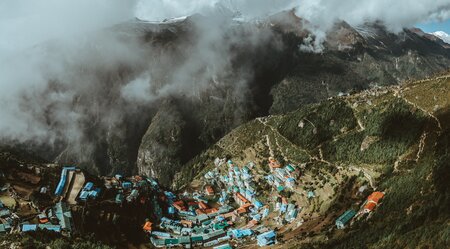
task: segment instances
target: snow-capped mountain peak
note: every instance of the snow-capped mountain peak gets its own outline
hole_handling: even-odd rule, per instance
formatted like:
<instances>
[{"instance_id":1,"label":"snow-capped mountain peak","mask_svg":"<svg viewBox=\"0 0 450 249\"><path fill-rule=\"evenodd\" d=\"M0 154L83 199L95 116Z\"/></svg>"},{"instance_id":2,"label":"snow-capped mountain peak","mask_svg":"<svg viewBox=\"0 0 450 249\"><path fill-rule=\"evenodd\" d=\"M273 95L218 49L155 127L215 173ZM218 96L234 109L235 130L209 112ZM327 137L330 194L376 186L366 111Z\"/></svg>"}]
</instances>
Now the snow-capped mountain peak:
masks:
<instances>
[{"instance_id":1,"label":"snow-capped mountain peak","mask_svg":"<svg viewBox=\"0 0 450 249\"><path fill-rule=\"evenodd\" d=\"M450 35L443 31L438 31L431 33L431 34L439 38L445 42L445 43L450 44Z\"/></svg>"}]
</instances>

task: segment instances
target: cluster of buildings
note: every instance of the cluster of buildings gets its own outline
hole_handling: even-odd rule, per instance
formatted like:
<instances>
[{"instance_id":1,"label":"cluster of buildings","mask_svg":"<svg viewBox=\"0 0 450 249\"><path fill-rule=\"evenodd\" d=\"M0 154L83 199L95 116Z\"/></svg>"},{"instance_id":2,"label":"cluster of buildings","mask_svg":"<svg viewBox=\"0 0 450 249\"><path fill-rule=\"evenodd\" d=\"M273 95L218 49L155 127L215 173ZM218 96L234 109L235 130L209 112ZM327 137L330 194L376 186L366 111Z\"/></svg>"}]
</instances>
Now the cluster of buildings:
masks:
<instances>
[{"instance_id":1,"label":"cluster of buildings","mask_svg":"<svg viewBox=\"0 0 450 249\"><path fill-rule=\"evenodd\" d=\"M64 202L58 202L53 207L45 209L45 211L38 215L38 223L34 223L25 222L20 225L22 232L36 231L38 229L44 229L56 232L61 233L67 236L70 236L74 228L73 224L72 213L70 207Z\"/></svg>"},{"instance_id":2,"label":"cluster of buildings","mask_svg":"<svg viewBox=\"0 0 450 249\"><path fill-rule=\"evenodd\" d=\"M35 231L39 229L53 231L70 237L73 230L73 226L72 213L68 205L63 201L61 201L62 197L66 195L70 188L68 185L72 183L77 173L75 167L64 167L61 173L61 178L55 190L55 195L61 200L57 202L49 202L49 204L42 205L37 199L48 195L48 186L43 186L39 187L33 201L28 201L29 197L23 196L25 194L18 195L12 186L2 189L3 198L8 198L16 204L8 207L0 200L0 233L10 233ZM40 182L35 179L40 178L39 174L43 169L37 167L33 167L33 173L28 172L21 169L16 173L20 176L19 179L29 184L36 186ZM32 191L35 187L30 187L29 190L22 189L22 191ZM9 192L9 197L5 196L6 192Z\"/></svg>"},{"instance_id":3,"label":"cluster of buildings","mask_svg":"<svg viewBox=\"0 0 450 249\"><path fill-rule=\"evenodd\" d=\"M338 229L343 229L350 223L353 218L357 216L362 214L366 214L372 212L379 204L380 200L384 197L384 193L383 192L375 191L368 196L361 209L360 212L356 212L355 210L349 209L336 219L335 224Z\"/></svg>"},{"instance_id":4,"label":"cluster of buildings","mask_svg":"<svg viewBox=\"0 0 450 249\"><path fill-rule=\"evenodd\" d=\"M156 190L159 188L157 183L154 179L140 176L125 177L118 174L113 177L104 177L104 186L107 193L113 193L114 197L114 201L116 204L121 205L125 202L130 203L138 201L144 204L146 196L142 193L152 189Z\"/></svg>"},{"instance_id":5,"label":"cluster of buildings","mask_svg":"<svg viewBox=\"0 0 450 249\"><path fill-rule=\"evenodd\" d=\"M9 232L12 228L14 225L14 220L18 218L17 216L12 213L8 207L6 207L0 200L0 233Z\"/></svg>"},{"instance_id":6,"label":"cluster of buildings","mask_svg":"<svg viewBox=\"0 0 450 249\"><path fill-rule=\"evenodd\" d=\"M120 175L87 181L83 173L76 167L62 167L60 178L55 189L52 203L44 208L34 207L37 211L36 217L23 221L9 208L0 201L0 232L26 232L44 229L70 236L74 229L71 207L75 204L81 204L103 200L115 205L121 206L125 203L147 203L151 205L149 216L142 228L148 235L151 243L157 247L182 246L188 248L200 246L224 249L232 248L231 244L255 240L259 246L268 246L276 243L276 232L261 224L272 213L276 213L275 219L281 225L295 221L301 209L296 204L291 202L281 193L265 204L262 201L260 184L262 178L281 192L285 189L293 190L300 175L299 169L289 164L283 167L276 159L269 158L270 173L261 177L254 174L254 162L240 167L230 160L222 162L224 170L217 167L204 175L205 185L191 193L175 194L160 187L154 178L140 176L124 177ZM362 206L360 213L369 213L375 209L385 194L381 192L373 192ZM353 210L348 210L336 220L336 226L340 229L345 228L358 213ZM48 186L39 188L39 194L49 195ZM314 192L309 191L308 198L314 198ZM26 179L31 178L22 174Z\"/></svg>"},{"instance_id":7,"label":"cluster of buildings","mask_svg":"<svg viewBox=\"0 0 450 249\"><path fill-rule=\"evenodd\" d=\"M94 187L94 183L90 182L87 182L81 191L79 196L79 200L82 201L88 201L86 200L91 199L95 200L99 196L101 192L101 188L99 187Z\"/></svg>"},{"instance_id":8,"label":"cluster of buildings","mask_svg":"<svg viewBox=\"0 0 450 249\"><path fill-rule=\"evenodd\" d=\"M289 164L282 168L281 164L277 160L273 158L269 158L269 166L272 173L265 177L268 183L276 188L278 192L280 192L287 188L288 189L293 190L296 185L296 181L300 175L300 171L293 165Z\"/></svg>"},{"instance_id":9,"label":"cluster of buildings","mask_svg":"<svg viewBox=\"0 0 450 249\"><path fill-rule=\"evenodd\" d=\"M218 248L231 248L230 241L243 240L250 238L254 238L259 234L270 232L261 238L260 246L275 244L275 232L260 225L261 221L269 215L269 207L257 199L257 188L252 171L254 164L250 163L240 168L230 160L227 163L227 174L221 176L217 168L205 174L206 183L200 191L196 191L191 194L185 193L178 196L168 191L164 192L168 204L167 217L163 217L156 226L147 220L142 229L149 233L152 244L157 247L182 246L189 248L195 245Z\"/></svg>"}]
</instances>

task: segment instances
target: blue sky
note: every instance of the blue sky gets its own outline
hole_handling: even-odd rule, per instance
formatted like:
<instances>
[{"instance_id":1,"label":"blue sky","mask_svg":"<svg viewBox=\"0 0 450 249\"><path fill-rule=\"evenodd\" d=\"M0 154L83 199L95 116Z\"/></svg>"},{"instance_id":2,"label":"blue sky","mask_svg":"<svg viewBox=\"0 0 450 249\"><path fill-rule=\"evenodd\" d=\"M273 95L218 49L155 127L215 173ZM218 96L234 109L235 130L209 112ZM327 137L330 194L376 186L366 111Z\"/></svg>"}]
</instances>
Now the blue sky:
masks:
<instances>
[{"instance_id":1,"label":"blue sky","mask_svg":"<svg viewBox=\"0 0 450 249\"><path fill-rule=\"evenodd\" d=\"M426 32L443 31L449 34L450 34L450 19L447 20L442 22L432 22L428 23L418 24L417 27L420 28Z\"/></svg>"}]
</instances>

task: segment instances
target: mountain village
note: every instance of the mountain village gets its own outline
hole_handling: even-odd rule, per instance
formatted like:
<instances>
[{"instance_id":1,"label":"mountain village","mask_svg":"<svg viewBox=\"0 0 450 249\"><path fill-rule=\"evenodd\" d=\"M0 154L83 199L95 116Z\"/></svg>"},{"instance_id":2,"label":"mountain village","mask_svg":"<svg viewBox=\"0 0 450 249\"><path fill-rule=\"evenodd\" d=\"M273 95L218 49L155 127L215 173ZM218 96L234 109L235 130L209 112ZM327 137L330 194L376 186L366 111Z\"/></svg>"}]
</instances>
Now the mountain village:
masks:
<instances>
[{"instance_id":1,"label":"mountain village","mask_svg":"<svg viewBox=\"0 0 450 249\"><path fill-rule=\"evenodd\" d=\"M91 177L75 166L44 165L30 165L22 164L12 167L1 169L0 218L0 233L23 233L41 230L48 230L68 236L84 232L90 212L95 209L102 209L93 220L98 219L97 225L101 225L100 220L107 220L113 224L120 218L120 210L139 207L144 210L144 219L139 221L142 225L142 230L154 247L182 247L186 248L209 247L224 249L256 244L261 247L276 244L285 225L301 227L305 216L302 212L309 202L300 202L290 197L301 192L310 200L317 198L313 190L306 191L300 187L302 183L302 166L288 164L284 165L270 156L269 163L270 173L262 173L253 162L243 165L237 165L231 160L216 158L213 169L204 174L202 178L203 185L176 194L162 187L152 177L116 175L112 177ZM341 214L335 221L335 228L343 229L362 216L375 210L384 196L383 192L372 192L361 205L359 210L349 209ZM48 176L59 172L59 180ZM361 186L360 193L364 192L368 186Z\"/></svg>"}]
</instances>

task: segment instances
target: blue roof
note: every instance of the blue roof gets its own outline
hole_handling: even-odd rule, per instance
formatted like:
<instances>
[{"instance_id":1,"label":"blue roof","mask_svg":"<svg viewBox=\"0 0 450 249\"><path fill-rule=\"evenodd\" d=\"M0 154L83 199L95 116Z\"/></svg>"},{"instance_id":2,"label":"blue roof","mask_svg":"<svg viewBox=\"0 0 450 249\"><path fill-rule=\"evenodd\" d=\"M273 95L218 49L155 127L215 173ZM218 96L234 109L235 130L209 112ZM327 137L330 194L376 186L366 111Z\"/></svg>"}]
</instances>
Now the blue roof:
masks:
<instances>
[{"instance_id":1,"label":"blue roof","mask_svg":"<svg viewBox=\"0 0 450 249\"><path fill-rule=\"evenodd\" d=\"M123 182L122 185L123 188L131 188L132 187L132 183L130 182Z\"/></svg>"},{"instance_id":2,"label":"blue roof","mask_svg":"<svg viewBox=\"0 0 450 249\"><path fill-rule=\"evenodd\" d=\"M173 193L168 191L164 191L165 196L170 199L175 199L176 197L174 193L173 195Z\"/></svg>"},{"instance_id":3,"label":"blue roof","mask_svg":"<svg viewBox=\"0 0 450 249\"><path fill-rule=\"evenodd\" d=\"M263 205L260 201L256 200L253 202L253 203L255 207L259 208L263 207Z\"/></svg>"},{"instance_id":4,"label":"blue roof","mask_svg":"<svg viewBox=\"0 0 450 249\"><path fill-rule=\"evenodd\" d=\"M258 245L261 246L269 245L274 243L275 241L276 235L274 231L273 230L264 233L257 236Z\"/></svg>"},{"instance_id":5,"label":"blue roof","mask_svg":"<svg viewBox=\"0 0 450 249\"><path fill-rule=\"evenodd\" d=\"M80 199L82 200L86 200L88 197L89 196L89 192L82 190L80 194Z\"/></svg>"},{"instance_id":6,"label":"blue roof","mask_svg":"<svg viewBox=\"0 0 450 249\"><path fill-rule=\"evenodd\" d=\"M91 182L87 182L84 187L83 190L88 191L89 191L93 188L94 184Z\"/></svg>"},{"instance_id":7,"label":"blue roof","mask_svg":"<svg viewBox=\"0 0 450 249\"><path fill-rule=\"evenodd\" d=\"M61 232L61 227L60 225L44 224L40 224L39 223L38 228L58 232L58 233Z\"/></svg>"},{"instance_id":8,"label":"blue roof","mask_svg":"<svg viewBox=\"0 0 450 249\"><path fill-rule=\"evenodd\" d=\"M55 195L57 195L57 196L61 195L64 189L66 183L67 173L68 171L72 171L76 169L75 167L64 167L61 172L60 180L55 191Z\"/></svg>"},{"instance_id":9,"label":"blue roof","mask_svg":"<svg viewBox=\"0 0 450 249\"><path fill-rule=\"evenodd\" d=\"M22 227L22 232L35 231L37 230L37 225L35 224L23 224Z\"/></svg>"},{"instance_id":10,"label":"blue roof","mask_svg":"<svg viewBox=\"0 0 450 249\"><path fill-rule=\"evenodd\" d=\"M152 231L152 235L153 235L164 238L170 238L171 235L168 233L157 231Z\"/></svg>"},{"instance_id":11,"label":"blue roof","mask_svg":"<svg viewBox=\"0 0 450 249\"><path fill-rule=\"evenodd\" d=\"M276 237L276 233L272 230L267 232L266 232L258 236L259 237L271 238L275 238Z\"/></svg>"},{"instance_id":12,"label":"blue roof","mask_svg":"<svg viewBox=\"0 0 450 249\"><path fill-rule=\"evenodd\" d=\"M251 236L253 234L252 230L248 229L235 229L231 230L231 232L233 236L233 237L238 238L246 237L247 236Z\"/></svg>"},{"instance_id":13,"label":"blue roof","mask_svg":"<svg viewBox=\"0 0 450 249\"><path fill-rule=\"evenodd\" d=\"M7 216L9 216L11 213L9 209L1 209L0 212L0 217Z\"/></svg>"}]
</instances>

